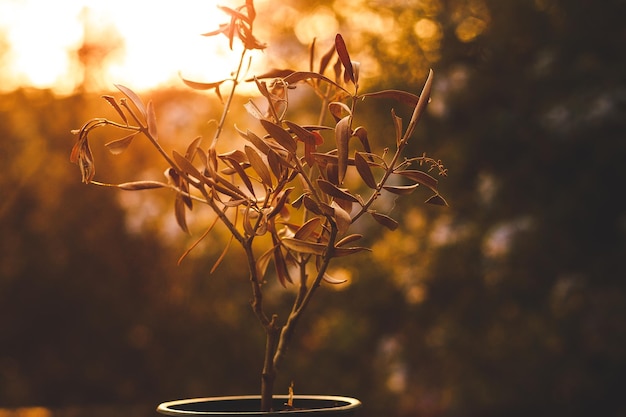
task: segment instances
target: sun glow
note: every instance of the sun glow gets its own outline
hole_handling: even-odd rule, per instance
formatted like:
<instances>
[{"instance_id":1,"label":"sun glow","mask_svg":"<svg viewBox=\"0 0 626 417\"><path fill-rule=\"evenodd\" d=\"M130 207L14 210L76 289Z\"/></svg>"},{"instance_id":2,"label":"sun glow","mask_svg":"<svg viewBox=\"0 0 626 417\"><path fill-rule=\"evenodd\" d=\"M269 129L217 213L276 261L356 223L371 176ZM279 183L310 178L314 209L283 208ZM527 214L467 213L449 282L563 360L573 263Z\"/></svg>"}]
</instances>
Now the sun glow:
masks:
<instances>
[{"instance_id":1,"label":"sun glow","mask_svg":"<svg viewBox=\"0 0 626 417\"><path fill-rule=\"evenodd\" d=\"M229 19L216 6L218 0L178 0L174 2L151 2L120 0L67 0L56 2L41 0L3 0L0 4L0 90L8 91L24 86L53 89L59 93L70 93L80 86L94 90L111 87L114 83L126 84L137 90L180 84L179 74L195 80L209 82L227 78L234 69L239 55L228 50L228 44L223 37L204 37L199 34L211 31ZM238 3L221 0L218 4L235 7Z\"/></svg>"}]
</instances>

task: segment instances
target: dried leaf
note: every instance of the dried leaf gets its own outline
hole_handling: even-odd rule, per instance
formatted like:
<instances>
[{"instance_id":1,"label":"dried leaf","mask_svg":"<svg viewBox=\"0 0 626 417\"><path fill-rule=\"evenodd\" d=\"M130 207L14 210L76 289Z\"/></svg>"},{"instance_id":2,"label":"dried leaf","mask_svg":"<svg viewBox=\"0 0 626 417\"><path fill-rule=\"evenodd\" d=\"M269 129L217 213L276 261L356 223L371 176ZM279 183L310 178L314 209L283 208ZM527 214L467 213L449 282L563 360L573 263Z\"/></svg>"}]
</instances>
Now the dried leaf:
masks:
<instances>
[{"instance_id":1,"label":"dried leaf","mask_svg":"<svg viewBox=\"0 0 626 417\"><path fill-rule=\"evenodd\" d=\"M446 200L441 196L439 194L435 194L426 200L425 203L433 205L444 206L448 206L448 204Z\"/></svg>"},{"instance_id":2,"label":"dried leaf","mask_svg":"<svg viewBox=\"0 0 626 417\"><path fill-rule=\"evenodd\" d=\"M362 126L358 126L354 131L352 135L357 137L361 143L366 153L371 154L372 152L371 148L369 143L367 130ZM370 161L373 161L373 157L369 156Z\"/></svg>"},{"instance_id":3,"label":"dried leaf","mask_svg":"<svg viewBox=\"0 0 626 417\"><path fill-rule=\"evenodd\" d=\"M254 197L255 193L254 188L249 177L242 166L236 153L232 153L225 155L220 155L220 159L221 158L229 162L230 165L241 179L246 187Z\"/></svg>"},{"instance_id":4,"label":"dried leaf","mask_svg":"<svg viewBox=\"0 0 626 417\"><path fill-rule=\"evenodd\" d=\"M156 140L158 139L157 127L156 116L153 102L149 100L147 107L147 124L148 132L153 139Z\"/></svg>"},{"instance_id":5,"label":"dried leaf","mask_svg":"<svg viewBox=\"0 0 626 417\"><path fill-rule=\"evenodd\" d=\"M375 221L392 231L397 229L399 225L399 223L390 217L386 215L371 211L373 212L369 212L369 213Z\"/></svg>"},{"instance_id":6,"label":"dried leaf","mask_svg":"<svg viewBox=\"0 0 626 417\"><path fill-rule=\"evenodd\" d=\"M331 206L334 212L334 218L340 235L345 233L351 225L352 221L350 214L345 210L335 201L331 202Z\"/></svg>"},{"instance_id":7,"label":"dried leaf","mask_svg":"<svg viewBox=\"0 0 626 417\"><path fill-rule=\"evenodd\" d=\"M128 121L126 116L114 97L106 95L103 95L102 98L106 100L116 111L120 116L124 122L128 125Z\"/></svg>"},{"instance_id":8,"label":"dried leaf","mask_svg":"<svg viewBox=\"0 0 626 417\"><path fill-rule=\"evenodd\" d=\"M383 90L381 91L363 94L359 97L364 98L372 97L370 98L392 99L404 104L412 106L416 106L419 100L419 96L405 91L399 90Z\"/></svg>"},{"instance_id":9,"label":"dried leaf","mask_svg":"<svg viewBox=\"0 0 626 417\"><path fill-rule=\"evenodd\" d=\"M297 71L283 79L286 83L291 84L295 84L298 82L311 79L315 79L324 81L341 90L348 94L350 93L344 88L336 82L319 73L314 72L302 71Z\"/></svg>"},{"instance_id":10,"label":"dried leaf","mask_svg":"<svg viewBox=\"0 0 626 417\"><path fill-rule=\"evenodd\" d=\"M145 120L146 117L146 109L141 99L135 92L128 88L122 85L118 84L114 84L116 88L117 88L132 102L142 115Z\"/></svg>"},{"instance_id":11,"label":"dried leaf","mask_svg":"<svg viewBox=\"0 0 626 417\"><path fill-rule=\"evenodd\" d=\"M428 76L421 93L417 104L414 110L408 126L407 131L405 134L406 141L411 136L414 130L416 125L430 100L430 94L432 86L433 80L433 72L431 68Z\"/></svg>"},{"instance_id":12,"label":"dried leaf","mask_svg":"<svg viewBox=\"0 0 626 417\"><path fill-rule=\"evenodd\" d=\"M311 237L317 228L321 225L322 221L321 217L314 217L309 220L303 224L298 229L295 233L294 238L302 240L306 240Z\"/></svg>"},{"instance_id":13,"label":"dried leaf","mask_svg":"<svg viewBox=\"0 0 626 417\"><path fill-rule=\"evenodd\" d=\"M335 119L336 123L344 117L344 113L347 115L351 115L351 110L349 106L342 102L332 102L328 104L328 108L331 114Z\"/></svg>"},{"instance_id":14,"label":"dried leaf","mask_svg":"<svg viewBox=\"0 0 626 417\"><path fill-rule=\"evenodd\" d=\"M185 153L185 158L191 161L193 160L193 158L196 154L199 146L202 140L202 136L198 136L189 144Z\"/></svg>"},{"instance_id":15,"label":"dried leaf","mask_svg":"<svg viewBox=\"0 0 626 417\"><path fill-rule=\"evenodd\" d=\"M337 33L335 40L335 47L338 54L339 58L345 69L345 72L347 76L352 82L356 84L356 80L352 63L345 43L341 35Z\"/></svg>"},{"instance_id":16,"label":"dried leaf","mask_svg":"<svg viewBox=\"0 0 626 417\"><path fill-rule=\"evenodd\" d=\"M297 149L297 145L295 140L293 138L285 129L278 125L267 120L263 119L260 122L271 137L275 139L280 145L290 153L295 154Z\"/></svg>"},{"instance_id":17,"label":"dried leaf","mask_svg":"<svg viewBox=\"0 0 626 417\"><path fill-rule=\"evenodd\" d=\"M419 183L403 186L383 186L383 188L387 191L397 195L407 195L412 193L419 185Z\"/></svg>"},{"instance_id":18,"label":"dried leaf","mask_svg":"<svg viewBox=\"0 0 626 417\"><path fill-rule=\"evenodd\" d=\"M112 154L116 155L121 153L127 149L138 132L133 133L120 139L119 139L106 143L105 146Z\"/></svg>"},{"instance_id":19,"label":"dried leaf","mask_svg":"<svg viewBox=\"0 0 626 417\"><path fill-rule=\"evenodd\" d=\"M358 172L361 178L368 187L372 189L377 189L377 183L367 161L365 159L359 152L356 152L354 160Z\"/></svg>"},{"instance_id":20,"label":"dried leaf","mask_svg":"<svg viewBox=\"0 0 626 417\"><path fill-rule=\"evenodd\" d=\"M173 155L175 161L181 170L186 173L186 174L199 180L205 182L205 178L195 166L186 158L178 152L174 150Z\"/></svg>"},{"instance_id":21,"label":"dried leaf","mask_svg":"<svg viewBox=\"0 0 626 417\"><path fill-rule=\"evenodd\" d=\"M318 179L317 184L322 192L332 197L354 202L358 202L357 198L351 194L350 194L348 190L339 188L328 181L323 179Z\"/></svg>"},{"instance_id":22,"label":"dried leaf","mask_svg":"<svg viewBox=\"0 0 626 417\"><path fill-rule=\"evenodd\" d=\"M295 70L287 69L281 69L273 68L266 72L256 76L250 79L245 80L247 81L251 81L255 79L255 78L259 79L278 78L283 78L287 77L296 72Z\"/></svg>"},{"instance_id":23,"label":"dried leaf","mask_svg":"<svg viewBox=\"0 0 626 417\"><path fill-rule=\"evenodd\" d=\"M334 248L334 252L333 252L335 257L340 257L347 256L361 252L366 251L371 251L371 249L366 247L343 247L339 248Z\"/></svg>"},{"instance_id":24,"label":"dried leaf","mask_svg":"<svg viewBox=\"0 0 626 417\"><path fill-rule=\"evenodd\" d=\"M313 242L306 241L294 238L285 237L281 240L282 244L289 249L296 252L310 254L318 255L322 255L325 253L327 246L324 244Z\"/></svg>"},{"instance_id":25,"label":"dried leaf","mask_svg":"<svg viewBox=\"0 0 626 417\"><path fill-rule=\"evenodd\" d=\"M244 107L248 113L250 115L258 120L264 119L266 117L263 113L252 100L249 100L248 102L244 104Z\"/></svg>"},{"instance_id":26,"label":"dried leaf","mask_svg":"<svg viewBox=\"0 0 626 417\"><path fill-rule=\"evenodd\" d=\"M335 52L335 45L333 44L329 50L322 56L320 60L319 73L322 74L324 73L327 67Z\"/></svg>"},{"instance_id":27,"label":"dried leaf","mask_svg":"<svg viewBox=\"0 0 626 417\"><path fill-rule=\"evenodd\" d=\"M145 180L143 181L138 181L122 183L117 185L117 189L118 188L125 190L133 191L142 190L162 188L167 187L167 185L163 183L156 181Z\"/></svg>"},{"instance_id":28,"label":"dried leaf","mask_svg":"<svg viewBox=\"0 0 626 417\"><path fill-rule=\"evenodd\" d=\"M403 132L402 119L398 116L396 114L394 109L391 110L392 118L394 123L395 131L396 146L400 146L402 140Z\"/></svg>"},{"instance_id":29,"label":"dried leaf","mask_svg":"<svg viewBox=\"0 0 626 417\"><path fill-rule=\"evenodd\" d=\"M422 171L418 170L405 170L401 171L394 172L394 174L399 175L423 185L426 186L432 190L436 191L438 181L437 179Z\"/></svg>"},{"instance_id":30,"label":"dried leaf","mask_svg":"<svg viewBox=\"0 0 626 417\"><path fill-rule=\"evenodd\" d=\"M338 153L338 183L341 184L344 180L347 169L348 161L348 146L351 135L350 128L350 116L346 116L337 123L335 130L336 145Z\"/></svg>"},{"instance_id":31,"label":"dried leaf","mask_svg":"<svg viewBox=\"0 0 626 417\"><path fill-rule=\"evenodd\" d=\"M241 131L240 134L246 139L258 150L262 153L266 155L270 152L271 148L264 140L257 136L253 131L247 130L247 131L244 135Z\"/></svg>"},{"instance_id":32,"label":"dried leaf","mask_svg":"<svg viewBox=\"0 0 626 417\"><path fill-rule=\"evenodd\" d=\"M269 169L261 157L254 148L246 145L244 149L251 166L254 170L259 176L263 184L269 188L273 187L273 185Z\"/></svg>"},{"instance_id":33,"label":"dried leaf","mask_svg":"<svg viewBox=\"0 0 626 417\"><path fill-rule=\"evenodd\" d=\"M363 238L363 235L359 234L353 234L346 236L336 243L335 248L340 247L353 242L362 238Z\"/></svg>"},{"instance_id":34,"label":"dried leaf","mask_svg":"<svg viewBox=\"0 0 626 417\"><path fill-rule=\"evenodd\" d=\"M337 279L333 277L327 273L324 273L323 278L324 281L332 285L335 285L342 284L348 281L347 279Z\"/></svg>"},{"instance_id":35,"label":"dried leaf","mask_svg":"<svg viewBox=\"0 0 626 417\"><path fill-rule=\"evenodd\" d=\"M281 240L276 235L274 231L272 234L273 245L274 243L273 257L277 275L279 282L285 288L288 282L293 283L288 271L285 259L280 246Z\"/></svg>"},{"instance_id":36,"label":"dried leaf","mask_svg":"<svg viewBox=\"0 0 626 417\"><path fill-rule=\"evenodd\" d=\"M181 77L182 80L185 84L193 89L198 90L207 90L216 88L220 86L226 80L223 80L215 82L207 83L191 81Z\"/></svg>"},{"instance_id":37,"label":"dried leaf","mask_svg":"<svg viewBox=\"0 0 626 417\"><path fill-rule=\"evenodd\" d=\"M177 193L175 201L175 217L178 225L185 233L189 233L188 227L186 221L186 214L185 203L181 195Z\"/></svg>"}]
</instances>

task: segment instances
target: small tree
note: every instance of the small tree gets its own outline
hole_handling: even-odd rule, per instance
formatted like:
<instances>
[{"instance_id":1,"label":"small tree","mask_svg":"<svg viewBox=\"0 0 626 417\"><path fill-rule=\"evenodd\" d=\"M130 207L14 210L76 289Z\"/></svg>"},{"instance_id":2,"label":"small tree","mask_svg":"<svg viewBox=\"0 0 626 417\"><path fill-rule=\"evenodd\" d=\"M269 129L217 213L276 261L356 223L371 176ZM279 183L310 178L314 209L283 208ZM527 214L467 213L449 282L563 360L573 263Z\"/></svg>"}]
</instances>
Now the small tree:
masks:
<instances>
[{"instance_id":1,"label":"small tree","mask_svg":"<svg viewBox=\"0 0 626 417\"><path fill-rule=\"evenodd\" d=\"M328 275L331 260L369 250L356 244L363 236L351 230L356 221L368 215L379 224L394 231L399 223L388 215L376 210L375 204L383 194L408 195L421 185L431 191L427 204L448 205L437 189L438 180L425 171L433 171L445 177L446 170L440 161L424 155L408 156L403 154L420 118L428 105L433 76L431 71L419 96L405 91L389 90L361 93L359 87L359 63L351 59L342 36L337 35L331 49L320 58L318 68L314 70L315 46L311 47L311 64L308 71L272 70L247 80L256 84L263 106L249 100L245 107L259 122L261 133L236 128L241 139L228 153L218 153L217 148L238 86L245 81L242 69L249 51L266 47L252 35L256 15L252 0L247 0L246 4L236 9L219 7L230 16L230 22L204 36L225 34L231 47L236 37L242 42L243 48L238 67L231 78L213 83L184 82L194 89L213 90L222 98L221 88L230 82L231 87L214 135L205 149L201 136L192 141L183 152L172 151L171 156L159 143L156 112L152 102L145 103L131 89L117 84L123 98L103 97L116 111L121 122L98 117L89 121L76 131L77 139L71 154L71 161L79 165L83 182L131 191L167 188L173 191L175 202L175 216L181 229L188 233L186 214L196 204L214 212L215 218L198 241L206 237L217 222L221 222L244 251L247 261L252 294L252 309L266 333L265 353L261 381L262 411L270 410L275 378L293 337L298 323L322 283L337 284L344 282ZM167 181L148 180L111 184L94 181L95 167L89 144L90 132L104 126L112 126L128 134L105 145L114 155L125 151L137 136L144 135L165 162ZM364 101L381 98L394 100L414 109L406 128L402 120L392 109L390 123L394 126L395 137L376 152L366 126L355 126L355 115ZM285 319L267 311L264 302L264 280L270 264L274 265L275 276L283 287L296 286L291 309ZM319 114L312 124L295 123L289 119L290 89L310 88L320 100ZM213 267L213 272L226 253L227 247ZM358 145L350 146L353 138L357 139Z\"/></svg>"}]
</instances>

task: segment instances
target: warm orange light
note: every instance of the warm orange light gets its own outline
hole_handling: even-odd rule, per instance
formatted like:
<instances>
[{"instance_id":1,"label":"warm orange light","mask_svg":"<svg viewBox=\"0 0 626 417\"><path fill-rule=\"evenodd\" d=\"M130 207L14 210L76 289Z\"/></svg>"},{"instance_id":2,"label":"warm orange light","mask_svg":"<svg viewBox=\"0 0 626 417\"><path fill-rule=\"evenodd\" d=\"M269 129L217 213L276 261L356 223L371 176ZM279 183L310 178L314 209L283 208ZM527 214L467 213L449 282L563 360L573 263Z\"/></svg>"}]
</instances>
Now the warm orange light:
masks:
<instances>
[{"instance_id":1,"label":"warm orange light","mask_svg":"<svg viewBox=\"0 0 626 417\"><path fill-rule=\"evenodd\" d=\"M110 88L115 83L125 84L139 90L181 83L178 74L200 81L213 81L227 78L236 66L231 58L239 55L228 50L228 43L221 37L201 37L201 33L210 32L229 19L216 6L219 0L178 0L174 2L136 2L124 0L66 0L59 2L49 2L38 0L14 0L0 3L0 34L9 48L0 55L0 90L10 90L23 86L51 88L60 93L69 93L79 86L85 78L97 76L98 82L85 85L89 88ZM92 59L88 70L80 63L79 52L85 63L85 57ZM235 1L225 0L218 4L234 7L239 4Z\"/></svg>"}]
</instances>

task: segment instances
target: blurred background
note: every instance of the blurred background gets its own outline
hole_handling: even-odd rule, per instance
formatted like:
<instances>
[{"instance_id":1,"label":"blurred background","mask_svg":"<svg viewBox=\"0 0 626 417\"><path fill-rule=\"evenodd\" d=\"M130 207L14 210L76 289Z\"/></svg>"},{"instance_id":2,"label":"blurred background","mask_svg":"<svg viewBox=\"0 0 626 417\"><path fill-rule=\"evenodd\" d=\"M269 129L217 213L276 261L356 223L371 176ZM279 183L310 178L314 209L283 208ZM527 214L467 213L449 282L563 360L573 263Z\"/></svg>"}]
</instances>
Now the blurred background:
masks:
<instances>
[{"instance_id":1,"label":"blurred background","mask_svg":"<svg viewBox=\"0 0 626 417\"><path fill-rule=\"evenodd\" d=\"M306 69L313 37L324 52L338 31L344 35L353 59L361 62L365 89L396 88L419 93L429 67L436 73L432 102L411 143L415 150L441 158L450 170L440 189L451 205L445 209L424 207L419 197L399 200L392 214L403 221L400 229L370 242L374 254L354 257L341 265L351 284L338 290L326 287L313 304L276 388L284 394L293 379L296 393L351 394L366 403L361 416L626 416L622 394L626 371L626 209L621 195L626 183L626 24L626 2L619 0L393 0L315 1L257 1L256 36L269 44L252 66ZM207 83L225 77L234 69L223 38L198 37L226 20L211 1L139 2L1 0L0 9L0 415L153 415L155 404L170 399L258 392L263 336L249 308L249 287L237 251L211 276L208 272L227 240L219 234L177 267L177 261L190 239L177 230L168 193L123 193L81 184L78 168L68 162L75 129L94 116L116 117L100 95L114 93L113 83L122 83L155 102L165 147L182 149L197 135L207 134L207 120L218 117L220 105L212 94L196 94L183 86L177 74ZM94 145L101 182L160 176L140 143L115 159ZM371 108L371 115L388 124L389 111ZM274 296L278 306L286 292Z\"/></svg>"}]
</instances>

